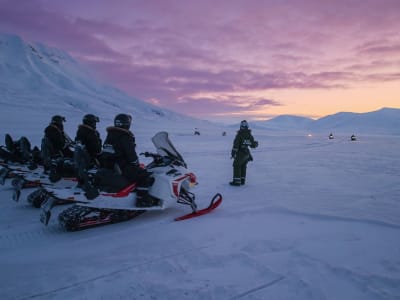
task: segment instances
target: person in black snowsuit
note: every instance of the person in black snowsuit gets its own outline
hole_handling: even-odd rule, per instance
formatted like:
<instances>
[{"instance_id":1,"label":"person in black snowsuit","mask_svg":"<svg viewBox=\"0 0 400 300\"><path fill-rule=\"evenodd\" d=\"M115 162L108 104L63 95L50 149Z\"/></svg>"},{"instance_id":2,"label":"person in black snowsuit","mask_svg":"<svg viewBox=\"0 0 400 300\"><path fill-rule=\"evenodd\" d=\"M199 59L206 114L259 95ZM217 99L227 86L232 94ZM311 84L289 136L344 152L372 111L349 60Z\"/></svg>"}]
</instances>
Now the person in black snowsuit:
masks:
<instances>
[{"instance_id":1,"label":"person in black snowsuit","mask_svg":"<svg viewBox=\"0 0 400 300\"><path fill-rule=\"evenodd\" d=\"M53 183L59 180L63 177L70 177L75 176L75 170L73 160L72 160L74 152L70 148L75 144L64 131L63 121L64 123L66 121L65 117L58 115L53 116L49 125L44 130L45 135L42 141L42 146L41 148L43 163L45 171L50 170L49 178Z\"/></svg>"},{"instance_id":2,"label":"person in black snowsuit","mask_svg":"<svg viewBox=\"0 0 400 300\"><path fill-rule=\"evenodd\" d=\"M97 160L98 156L101 154L102 146L102 141L99 133L96 129L96 125L99 121L98 117L92 114L86 114L83 118L82 123L78 127L77 134L76 132L75 142L80 144L84 146L87 152L90 157L91 163L93 165L97 165L99 164Z\"/></svg>"},{"instance_id":3,"label":"person in black snowsuit","mask_svg":"<svg viewBox=\"0 0 400 300\"><path fill-rule=\"evenodd\" d=\"M65 117L58 115L53 116L49 125L45 129L45 136L50 144L49 147L51 147L51 157L66 157L71 158L73 155L73 151L71 151L69 147L72 145L72 141L64 131L63 121L64 122L66 121Z\"/></svg>"},{"instance_id":4,"label":"person in black snowsuit","mask_svg":"<svg viewBox=\"0 0 400 300\"><path fill-rule=\"evenodd\" d=\"M247 163L253 160L250 152L249 147L254 148L258 147L258 143L252 135L251 131L248 127L248 124L246 120L242 120L240 124L240 129L237 133L234 140L233 145L231 152L231 158L234 158L233 167L233 179L230 183L230 185L237 186L244 185L246 179Z\"/></svg>"},{"instance_id":5,"label":"person in black snowsuit","mask_svg":"<svg viewBox=\"0 0 400 300\"><path fill-rule=\"evenodd\" d=\"M136 151L135 135L130 131L131 121L131 116L126 114L118 114L114 120L114 126L108 127L107 130L107 136L104 142L103 151L105 154L105 149L112 146L114 152L113 159L113 168L121 171L121 173L130 183L135 182L137 183L137 200L136 205L142 207L147 207L157 205L157 201L148 194L149 187L153 184L154 180L146 170L140 167L138 157ZM105 162L106 165L110 166L109 163Z\"/></svg>"},{"instance_id":6,"label":"person in black snowsuit","mask_svg":"<svg viewBox=\"0 0 400 300\"><path fill-rule=\"evenodd\" d=\"M102 141L99 133L96 129L96 124L100 121L98 117L92 114L87 114L82 118L82 123L78 127L75 139L74 156L74 165L76 172L76 176L78 180L78 186L87 189L87 194L89 191L89 187L92 192L96 191L92 196L96 196L98 190L88 185L89 183L88 171L93 168L100 167L99 159L102 149Z\"/></svg>"}]
</instances>

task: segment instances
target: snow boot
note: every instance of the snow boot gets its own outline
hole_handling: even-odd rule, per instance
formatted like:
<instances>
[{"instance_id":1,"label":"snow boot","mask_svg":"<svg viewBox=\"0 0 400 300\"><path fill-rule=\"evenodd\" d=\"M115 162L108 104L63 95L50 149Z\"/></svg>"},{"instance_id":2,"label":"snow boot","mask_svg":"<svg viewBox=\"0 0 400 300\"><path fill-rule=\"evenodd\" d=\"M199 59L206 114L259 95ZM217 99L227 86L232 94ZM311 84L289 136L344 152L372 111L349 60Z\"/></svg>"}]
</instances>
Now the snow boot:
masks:
<instances>
[{"instance_id":1,"label":"snow boot","mask_svg":"<svg viewBox=\"0 0 400 300\"><path fill-rule=\"evenodd\" d=\"M148 192L148 187L138 187L136 188L137 192L137 196L136 205L138 207L146 207L159 206L159 204L160 204L158 199L152 197Z\"/></svg>"},{"instance_id":2,"label":"snow boot","mask_svg":"<svg viewBox=\"0 0 400 300\"><path fill-rule=\"evenodd\" d=\"M234 181L229 182L230 185L235 186L239 186L242 184L239 182L234 180Z\"/></svg>"},{"instance_id":3,"label":"snow boot","mask_svg":"<svg viewBox=\"0 0 400 300\"><path fill-rule=\"evenodd\" d=\"M92 200L94 199L100 194L99 189L90 185L87 185L87 186L83 188L85 192L84 194L88 200Z\"/></svg>"}]
</instances>

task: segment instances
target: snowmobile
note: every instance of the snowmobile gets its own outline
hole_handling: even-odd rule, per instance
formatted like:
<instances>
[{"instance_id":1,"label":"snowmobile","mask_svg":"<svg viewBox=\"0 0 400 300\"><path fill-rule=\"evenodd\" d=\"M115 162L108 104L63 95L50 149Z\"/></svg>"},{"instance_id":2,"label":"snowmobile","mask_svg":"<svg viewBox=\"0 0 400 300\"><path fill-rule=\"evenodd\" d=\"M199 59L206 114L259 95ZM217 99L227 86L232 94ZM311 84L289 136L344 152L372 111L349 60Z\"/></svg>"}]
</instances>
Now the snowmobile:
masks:
<instances>
[{"instance_id":1,"label":"snowmobile","mask_svg":"<svg viewBox=\"0 0 400 300\"><path fill-rule=\"evenodd\" d=\"M156 149L156 153L140 153L153 159L145 168L155 180L149 188L149 195L155 200L156 204L149 207L137 206L136 183L132 183L117 192L99 191L95 197L91 197L89 191L94 187L84 184L83 189L73 188L66 188L60 189L43 186L35 193L43 200L40 221L46 225L50 222L52 208L58 205L73 204L58 215L59 224L67 230L72 231L107 223L114 223L127 220L137 216L147 211L162 210L172 206L175 202L190 206L192 212L174 219L183 220L205 214L219 206L222 201L222 196L218 193L213 197L208 207L199 210L196 205L194 193L189 191L196 183L196 176L187 170L187 164L168 138L168 132L159 132L151 139ZM88 170L88 178L90 178L100 170Z\"/></svg>"},{"instance_id":2,"label":"snowmobile","mask_svg":"<svg viewBox=\"0 0 400 300\"><path fill-rule=\"evenodd\" d=\"M54 186L54 182L49 175L52 175L47 172L45 172L43 166L37 165L32 168L32 166L28 164L28 165L19 163L9 162L0 161L0 184L4 186L6 179L11 179L11 185L13 192L12 199L17 202L19 201L22 189L26 189L37 188L43 186L47 186L51 187ZM57 182L57 186L62 187L70 187L74 186L78 182L74 175L67 177L63 177ZM28 196L28 201L34 206L38 208L40 207L41 203L36 200L32 201L33 198Z\"/></svg>"}]
</instances>

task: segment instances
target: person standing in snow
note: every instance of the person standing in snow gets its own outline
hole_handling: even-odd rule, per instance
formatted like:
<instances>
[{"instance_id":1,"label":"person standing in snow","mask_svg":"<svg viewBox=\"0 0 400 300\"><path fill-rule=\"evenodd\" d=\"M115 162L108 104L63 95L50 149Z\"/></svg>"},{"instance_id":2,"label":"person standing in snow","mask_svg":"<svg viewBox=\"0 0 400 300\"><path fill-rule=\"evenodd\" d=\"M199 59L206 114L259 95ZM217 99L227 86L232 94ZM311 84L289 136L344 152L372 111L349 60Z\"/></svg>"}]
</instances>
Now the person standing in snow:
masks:
<instances>
[{"instance_id":1,"label":"person standing in snow","mask_svg":"<svg viewBox=\"0 0 400 300\"><path fill-rule=\"evenodd\" d=\"M99 133L96 129L96 125L99 121L99 117L92 114L86 114L83 118L82 123L78 127L77 134L76 132L75 142L79 143L84 146L91 159L91 163L98 164L97 159L101 152L102 148L102 141Z\"/></svg>"},{"instance_id":2,"label":"person standing in snow","mask_svg":"<svg viewBox=\"0 0 400 300\"><path fill-rule=\"evenodd\" d=\"M250 129L246 120L242 120L240 124L240 129L237 133L234 140L233 145L231 152L231 156L234 160L233 165L233 181L230 182L230 185L235 186L245 185L247 167L247 163L253 160L250 152L249 147L254 148L258 147L258 143L253 137Z\"/></svg>"},{"instance_id":3,"label":"person standing in snow","mask_svg":"<svg viewBox=\"0 0 400 300\"><path fill-rule=\"evenodd\" d=\"M114 119L114 126L108 127L107 130L107 136L104 143L103 148L107 148L111 145L115 153L114 168L116 168L120 170L123 176L129 180L129 182L136 182L137 199L136 206L147 207L157 205L157 201L148 194L149 187L153 184L154 180L147 171L147 170L140 167L138 157L136 151L136 147L135 136L130 130L131 123L132 119L130 115L126 114L118 114Z\"/></svg>"}]
</instances>

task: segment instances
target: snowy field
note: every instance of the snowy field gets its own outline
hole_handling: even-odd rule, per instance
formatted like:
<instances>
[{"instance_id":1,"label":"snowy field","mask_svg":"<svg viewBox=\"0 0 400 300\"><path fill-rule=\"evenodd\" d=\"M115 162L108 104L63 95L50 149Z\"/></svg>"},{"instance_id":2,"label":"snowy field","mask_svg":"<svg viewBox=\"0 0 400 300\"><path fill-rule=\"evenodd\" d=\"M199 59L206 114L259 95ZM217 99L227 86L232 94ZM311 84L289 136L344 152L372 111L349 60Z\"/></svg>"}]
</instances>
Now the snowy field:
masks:
<instances>
[{"instance_id":1,"label":"snowy field","mask_svg":"<svg viewBox=\"0 0 400 300\"><path fill-rule=\"evenodd\" d=\"M324 136L268 135L256 129L254 134L261 146L253 152L254 162L249 162L247 184L241 187L228 186L232 176L230 153L234 132L229 132L225 138L219 133L206 132L200 136L172 133L169 137L198 178L199 184L194 190L200 207L205 206L216 192L223 194L224 202L213 213L197 218L174 223L173 218L188 212L188 207L179 205L162 212L148 212L131 221L75 232L65 232L58 227L54 217L47 228L39 222L39 210L28 205L23 194L19 203L12 202L9 183L0 188L0 299L7 299L275 299L320 299L361 300L400 299L400 136L359 136L357 142L350 142L348 136L337 136L333 141ZM138 152L151 151L150 135L138 132Z\"/></svg>"}]
</instances>

